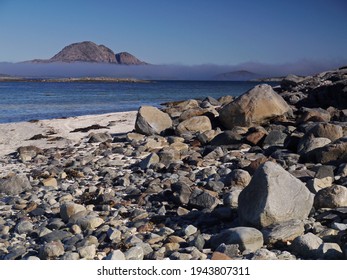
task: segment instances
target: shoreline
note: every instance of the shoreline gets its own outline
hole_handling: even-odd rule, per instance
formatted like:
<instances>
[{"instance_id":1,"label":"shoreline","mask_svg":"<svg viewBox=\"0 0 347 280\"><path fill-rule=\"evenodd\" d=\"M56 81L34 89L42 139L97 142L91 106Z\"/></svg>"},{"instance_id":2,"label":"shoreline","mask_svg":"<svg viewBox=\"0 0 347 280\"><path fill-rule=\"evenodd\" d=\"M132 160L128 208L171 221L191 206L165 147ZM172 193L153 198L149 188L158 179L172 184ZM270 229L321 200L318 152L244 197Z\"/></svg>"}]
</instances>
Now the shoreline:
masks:
<instances>
[{"instance_id":1,"label":"shoreline","mask_svg":"<svg viewBox=\"0 0 347 280\"><path fill-rule=\"evenodd\" d=\"M39 148L62 147L75 144L82 140L91 133L104 132L111 134L126 133L133 130L136 116L136 111L127 111L125 112L120 112L92 115L86 115L74 117L51 119L33 121L4 123L0 123L0 157L7 155L14 152L21 146L35 145ZM84 131L71 132L84 128L88 131ZM95 128L87 129L92 126Z\"/></svg>"}]
</instances>

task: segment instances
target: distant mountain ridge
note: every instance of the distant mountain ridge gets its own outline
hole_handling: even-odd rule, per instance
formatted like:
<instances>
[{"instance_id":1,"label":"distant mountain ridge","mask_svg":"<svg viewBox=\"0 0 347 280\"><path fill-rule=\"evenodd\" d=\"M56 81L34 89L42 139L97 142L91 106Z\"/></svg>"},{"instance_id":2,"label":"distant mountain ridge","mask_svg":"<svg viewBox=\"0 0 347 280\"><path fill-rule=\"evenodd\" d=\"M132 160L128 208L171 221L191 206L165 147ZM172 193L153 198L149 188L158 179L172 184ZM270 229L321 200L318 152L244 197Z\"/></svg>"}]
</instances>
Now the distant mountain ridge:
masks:
<instances>
[{"instance_id":1,"label":"distant mountain ridge","mask_svg":"<svg viewBox=\"0 0 347 280\"><path fill-rule=\"evenodd\" d=\"M256 79L262 76L256 73L244 70L238 70L240 71L235 71L223 73L219 74L214 77L214 79L223 81L246 81Z\"/></svg>"},{"instance_id":2,"label":"distant mountain ridge","mask_svg":"<svg viewBox=\"0 0 347 280\"><path fill-rule=\"evenodd\" d=\"M93 42L89 41L83 41L85 42L74 43L69 45L65 47L59 52L50 59L36 59L26 62L39 63L50 63L57 62L72 63L77 62L100 63L107 63L127 65L142 65L147 63L140 60L131 54L127 52L121 52L116 54L109 48L103 45L98 45Z\"/></svg>"}]
</instances>

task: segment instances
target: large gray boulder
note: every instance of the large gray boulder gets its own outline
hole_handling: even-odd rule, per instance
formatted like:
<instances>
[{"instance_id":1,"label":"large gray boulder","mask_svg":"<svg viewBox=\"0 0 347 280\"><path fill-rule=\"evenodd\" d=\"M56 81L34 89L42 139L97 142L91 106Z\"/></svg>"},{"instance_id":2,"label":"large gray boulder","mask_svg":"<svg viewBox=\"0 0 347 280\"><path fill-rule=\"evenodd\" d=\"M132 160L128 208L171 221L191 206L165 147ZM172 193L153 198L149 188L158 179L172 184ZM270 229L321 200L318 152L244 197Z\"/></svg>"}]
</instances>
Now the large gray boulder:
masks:
<instances>
[{"instance_id":1,"label":"large gray boulder","mask_svg":"<svg viewBox=\"0 0 347 280\"><path fill-rule=\"evenodd\" d=\"M240 194L238 202L239 208L238 207L239 218L242 225L251 225L257 227L266 227L273 224L279 224L294 219L301 220L307 218L313 204L313 196L302 182L285 170L278 164L271 162L266 162L259 167L254 174L250 183Z\"/></svg>"},{"instance_id":2,"label":"large gray boulder","mask_svg":"<svg viewBox=\"0 0 347 280\"><path fill-rule=\"evenodd\" d=\"M138 112L135 124L135 131L141 134L148 135L160 134L162 132L172 127L172 121L169 115L159 110L158 108L150 106L141 106Z\"/></svg>"},{"instance_id":3,"label":"large gray boulder","mask_svg":"<svg viewBox=\"0 0 347 280\"><path fill-rule=\"evenodd\" d=\"M258 85L242 95L232 102L228 104L221 109L219 118L221 122L226 128L231 129L236 126L247 127L255 126L261 124L277 117L292 113L292 110L282 97L275 92L270 85L265 84L261 85Z\"/></svg>"}]
</instances>

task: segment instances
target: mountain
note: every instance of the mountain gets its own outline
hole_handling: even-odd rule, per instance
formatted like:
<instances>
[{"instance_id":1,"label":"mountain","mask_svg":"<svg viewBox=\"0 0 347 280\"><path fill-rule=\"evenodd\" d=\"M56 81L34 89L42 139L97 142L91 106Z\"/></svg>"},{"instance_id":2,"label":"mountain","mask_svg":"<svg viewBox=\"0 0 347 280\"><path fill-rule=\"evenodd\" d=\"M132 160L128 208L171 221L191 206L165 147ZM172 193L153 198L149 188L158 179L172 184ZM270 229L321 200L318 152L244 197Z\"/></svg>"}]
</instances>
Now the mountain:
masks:
<instances>
[{"instance_id":1,"label":"mountain","mask_svg":"<svg viewBox=\"0 0 347 280\"><path fill-rule=\"evenodd\" d=\"M27 62L40 63L45 63L60 62L69 63L78 62L101 63L107 63L129 65L135 65L148 64L141 61L134 56L127 52L123 52L115 54L112 50L107 47L103 45L98 45L92 42L88 41L83 42L75 43L69 45L65 47L58 53L49 59L36 59Z\"/></svg>"},{"instance_id":2,"label":"mountain","mask_svg":"<svg viewBox=\"0 0 347 280\"><path fill-rule=\"evenodd\" d=\"M260 77L260 75L256 73L244 70L239 70L241 71L235 71L224 73L219 74L215 76L214 77L215 80L226 81L246 81L255 79Z\"/></svg>"}]
</instances>

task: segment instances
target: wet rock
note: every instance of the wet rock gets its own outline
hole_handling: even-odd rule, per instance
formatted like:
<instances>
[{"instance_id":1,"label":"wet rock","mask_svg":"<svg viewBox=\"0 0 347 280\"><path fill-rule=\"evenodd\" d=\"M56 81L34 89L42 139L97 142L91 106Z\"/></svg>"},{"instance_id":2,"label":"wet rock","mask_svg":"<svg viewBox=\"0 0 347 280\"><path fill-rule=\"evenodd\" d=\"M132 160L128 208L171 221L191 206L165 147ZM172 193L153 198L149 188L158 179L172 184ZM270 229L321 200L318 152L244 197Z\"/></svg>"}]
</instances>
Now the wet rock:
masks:
<instances>
[{"instance_id":1,"label":"wet rock","mask_svg":"<svg viewBox=\"0 0 347 280\"><path fill-rule=\"evenodd\" d=\"M27 176L23 175L13 175L8 178L4 179L0 179L0 193L3 193L9 195L16 195L22 193L23 191L27 191L31 189L32 187L29 180L28 180Z\"/></svg>"},{"instance_id":2,"label":"wet rock","mask_svg":"<svg viewBox=\"0 0 347 280\"><path fill-rule=\"evenodd\" d=\"M146 135L160 134L162 132L172 127L172 121L169 115L165 113L154 107L148 106L141 106L138 112L135 124L135 132Z\"/></svg>"},{"instance_id":3,"label":"wet rock","mask_svg":"<svg viewBox=\"0 0 347 280\"><path fill-rule=\"evenodd\" d=\"M212 236L210 240L211 248L215 250L223 243L227 245L232 244L238 244L240 250L242 251L246 250L255 251L263 246L263 237L262 233L258 230L254 228L246 227L237 227L233 228L227 229L218 234Z\"/></svg>"},{"instance_id":4,"label":"wet rock","mask_svg":"<svg viewBox=\"0 0 347 280\"><path fill-rule=\"evenodd\" d=\"M231 129L236 126L248 127L258 125L280 116L283 116L291 112L291 110L287 103L273 90L271 86L263 84L255 87L221 109L219 119L226 128Z\"/></svg>"},{"instance_id":5,"label":"wet rock","mask_svg":"<svg viewBox=\"0 0 347 280\"><path fill-rule=\"evenodd\" d=\"M238 211L241 224L246 225L251 225L259 227L265 227L273 224L285 222L294 219L305 219L310 212L313 204L313 196L302 182L283 169L281 166L272 162L266 162L259 167L253 176L250 183L240 194L238 204L239 206Z\"/></svg>"}]
</instances>

